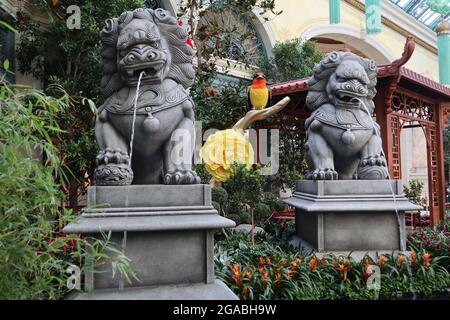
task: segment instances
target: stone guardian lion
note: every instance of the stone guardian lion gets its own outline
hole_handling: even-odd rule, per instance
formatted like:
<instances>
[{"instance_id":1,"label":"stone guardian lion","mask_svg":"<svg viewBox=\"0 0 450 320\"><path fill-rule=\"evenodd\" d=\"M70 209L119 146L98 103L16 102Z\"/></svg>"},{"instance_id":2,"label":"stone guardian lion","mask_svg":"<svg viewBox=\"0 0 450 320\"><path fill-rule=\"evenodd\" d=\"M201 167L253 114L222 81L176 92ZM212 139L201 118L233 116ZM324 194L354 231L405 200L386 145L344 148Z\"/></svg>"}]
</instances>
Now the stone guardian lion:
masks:
<instances>
[{"instance_id":1,"label":"stone guardian lion","mask_svg":"<svg viewBox=\"0 0 450 320\"><path fill-rule=\"evenodd\" d=\"M371 180L386 179L388 175L385 158L382 151L382 143L379 133L379 126L373 121L371 117L375 107L372 100L376 94L377 75L378 71L374 61L360 57L350 52L330 52L314 68L314 73L308 83L309 87L306 103L312 113L305 123L307 132L306 159L308 166L307 179L316 180L347 180L354 179Z\"/></svg>"},{"instance_id":2,"label":"stone guardian lion","mask_svg":"<svg viewBox=\"0 0 450 320\"><path fill-rule=\"evenodd\" d=\"M192 162L195 140L193 103L186 89L192 85L195 74L192 64L194 54L192 48L186 44L187 32L180 27L176 18L163 9L137 9L125 12L119 18L109 19L101 33L102 47L101 51L103 74L101 85L101 90L106 99L103 105L99 108L95 128L96 138L100 148L96 161L95 179L97 185L163 184L200 184L200 179L192 169ZM139 97L137 101L136 117L134 107L138 81L142 77ZM134 126L134 141L132 151L129 145Z\"/></svg>"}]
</instances>

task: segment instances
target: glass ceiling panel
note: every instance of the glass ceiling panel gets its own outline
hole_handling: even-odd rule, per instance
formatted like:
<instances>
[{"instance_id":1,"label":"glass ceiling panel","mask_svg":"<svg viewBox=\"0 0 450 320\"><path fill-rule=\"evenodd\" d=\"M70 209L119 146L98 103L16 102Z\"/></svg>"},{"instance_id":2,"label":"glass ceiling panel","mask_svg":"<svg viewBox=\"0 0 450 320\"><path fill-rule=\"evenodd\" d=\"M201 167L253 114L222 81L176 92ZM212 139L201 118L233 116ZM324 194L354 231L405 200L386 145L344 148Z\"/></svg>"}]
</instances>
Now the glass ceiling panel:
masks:
<instances>
[{"instance_id":1,"label":"glass ceiling panel","mask_svg":"<svg viewBox=\"0 0 450 320\"><path fill-rule=\"evenodd\" d=\"M389 0L398 6L406 12L412 16L418 21L424 24L428 27L434 30L440 21L440 14L434 12L429 8L427 4L427 0ZM446 20L450 22L450 14L446 16Z\"/></svg>"}]
</instances>

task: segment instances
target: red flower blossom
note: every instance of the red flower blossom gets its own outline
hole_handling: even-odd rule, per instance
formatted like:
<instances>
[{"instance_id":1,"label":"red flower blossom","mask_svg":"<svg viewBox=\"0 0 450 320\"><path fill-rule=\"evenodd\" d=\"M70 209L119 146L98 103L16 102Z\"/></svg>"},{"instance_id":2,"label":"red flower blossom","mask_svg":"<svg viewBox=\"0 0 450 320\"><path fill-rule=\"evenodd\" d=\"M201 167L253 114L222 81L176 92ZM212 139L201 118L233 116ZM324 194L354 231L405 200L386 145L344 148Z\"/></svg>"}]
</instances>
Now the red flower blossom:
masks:
<instances>
[{"instance_id":1,"label":"red flower blossom","mask_svg":"<svg viewBox=\"0 0 450 320\"><path fill-rule=\"evenodd\" d=\"M231 275L236 284L236 285L240 286L242 282L242 276L241 267L240 263L235 263L232 270L232 275Z\"/></svg>"},{"instance_id":2,"label":"red flower blossom","mask_svg":"<svg viewBox=\"0 0 450 320\"><path fill-rule=\"evenodd\" d=\"M384 255L380 255L378 259L378 263L381 268L385 263L386 257Z\"/></svg>"},{"instance_id":3,"label":"red flower blossom","mask_svg":"<svg viewBox=\"0 0 450 320\"><path fill-rule=\"evenodd\" d=\"M316 256L313 256L310 260L308 264L309 264L310 269L313 270L316 268L317 268L318 264L318 260Z\"/></svg>"}]
</instances>

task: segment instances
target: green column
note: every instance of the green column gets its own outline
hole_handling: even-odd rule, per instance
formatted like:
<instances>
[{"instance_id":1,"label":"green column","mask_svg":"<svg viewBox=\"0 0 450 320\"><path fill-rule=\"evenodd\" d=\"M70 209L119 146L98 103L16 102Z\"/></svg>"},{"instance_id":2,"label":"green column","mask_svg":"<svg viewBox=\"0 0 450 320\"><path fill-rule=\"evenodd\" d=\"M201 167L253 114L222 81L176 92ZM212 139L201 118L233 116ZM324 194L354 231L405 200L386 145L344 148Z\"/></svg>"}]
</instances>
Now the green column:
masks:
<instances>
[{"instance_id":1,"label":"green column","mask_svg":"<svg viewBox=\"0 0 450 320\"><path fill-rule=\"evenodd\" d=\"M341 22L340 7L340 0L329 0L329 16L330 24L338 24Z\"/></svg>"},{"instance_id":2,"label":"green column","mask_svg":"<svg viewBox=\"0 0 450 320\"><path fill-rule=\"evenodd\" d=\"M365 3L366 26L366 33L369 34L377 34L381 33L382 29L381 9L381 5L380 0L366 0Z\"/></svg>"},{"instance_id":3,"label":"green column","mask_svg":"<svg viewBox=\"0 0 450 320\"><path fill-rule=\"evenodd\" d=\"M445 84L450 84L450 23L444 20L438 25L436 30L438 35L438 47L439 65L439 69L440 83Z\"/></svg>"}]
</instances>

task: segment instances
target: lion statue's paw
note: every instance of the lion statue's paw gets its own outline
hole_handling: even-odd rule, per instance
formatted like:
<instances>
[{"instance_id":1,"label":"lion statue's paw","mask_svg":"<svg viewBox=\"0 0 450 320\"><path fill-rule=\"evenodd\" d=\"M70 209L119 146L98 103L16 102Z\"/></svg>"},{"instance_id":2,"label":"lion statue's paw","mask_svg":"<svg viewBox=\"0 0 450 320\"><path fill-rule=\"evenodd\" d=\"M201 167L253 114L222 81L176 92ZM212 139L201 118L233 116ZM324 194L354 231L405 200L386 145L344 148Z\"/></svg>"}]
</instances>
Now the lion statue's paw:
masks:
<instances>
[{"instance_id":1,"label":"lion statue's paw","mask_svg":"<svg viewBox=\"0 0 450 320\"><path fill-rule=\"evenodd\" d=\"M338 174L334 169L330 168L320 168L310 172L307 174L306 178L310 180L338 180Z\"/></svg>"},{"instance_id":2,"label":"lion statue's paw","mask_svg":"<svg viewBox=\"0 0 450 320\"><path fill-rule=\"evenodd\" d=\"M164 183L167 185L179 185L200 184L201 180L195 172L191 170L176 170L172 172L167 172L164 176Z\"/></svg>"},{"instance_id":3,"label":"lion statue's paw","mask_svg":"<svg viewBox=\"0 0 450 320\"><path fill-rule=\"evenodd\" d=\"M115 150L109 148L100 151L96 158L97 167L94 172L94 178L97 185L101 186L110 185L108 186L116 185L118 186L129 185L132 183L133 177L133 172L130 166L130 158L127 153L119 150Z\"/></svg>"},{"instance_id":4,"label":"lion statue's paw","mask_svg":"<svg viewBox=\"0 0 450 320\"><path fill-rule=\"evenodd\" d=\"M373 156L370 156L366 158L365 158L361 161L361 165L362 167L369 166L382 166L386 167L387 165L387 163L385 157L381 155L377 155Z\"/></svg>"}]
</instances>

